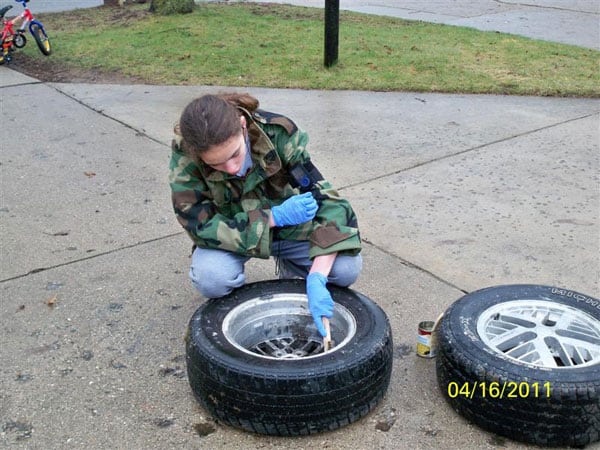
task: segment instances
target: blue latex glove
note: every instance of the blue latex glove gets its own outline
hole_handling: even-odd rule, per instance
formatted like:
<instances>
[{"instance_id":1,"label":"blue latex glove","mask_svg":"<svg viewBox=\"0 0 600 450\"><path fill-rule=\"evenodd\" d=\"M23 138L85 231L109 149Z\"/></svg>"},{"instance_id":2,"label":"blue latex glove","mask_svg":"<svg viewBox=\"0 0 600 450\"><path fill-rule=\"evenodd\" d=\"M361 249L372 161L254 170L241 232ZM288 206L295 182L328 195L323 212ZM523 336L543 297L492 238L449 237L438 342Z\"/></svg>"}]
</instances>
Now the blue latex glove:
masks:
<instances>
[{"instance_id":1,"label":"blue latex glove","mask_svg":"<svg viewBox=\"0 0 600 450\"><path fill-rule=\"evenodd\" d=\"M318 209L318 205L311 192L307 192L307 193L295 195L289 198L280 205L279 206L275 206L271 209L274 223L278 227L293 225L297 225L313 219Z\"/></svg>"},{"instance_id":2,"label":"blue latex glove","mask_svg":"<svg viewBox=\"0 0 600 450\"><path fill-rule=\"evenodd\" d=\"M326 287L327 279L322 273L314 272L309 274L306 280L307 292L309 308L318 331L324 338L326 335L326 331L322 321L322 317L332 318L334 309L334 303L330 293Z\"/></svg>"}]
</instances>

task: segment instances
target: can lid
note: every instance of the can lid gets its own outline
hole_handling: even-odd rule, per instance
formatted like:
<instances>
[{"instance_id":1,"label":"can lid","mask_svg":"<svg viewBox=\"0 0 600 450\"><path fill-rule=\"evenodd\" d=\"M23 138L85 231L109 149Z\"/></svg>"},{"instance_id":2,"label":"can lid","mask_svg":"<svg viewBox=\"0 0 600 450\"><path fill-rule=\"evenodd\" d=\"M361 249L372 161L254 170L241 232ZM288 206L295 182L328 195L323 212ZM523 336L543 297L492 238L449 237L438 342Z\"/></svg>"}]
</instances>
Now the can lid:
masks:
<instances>
[{"instance_id":1,"label":"can lid","mask_svg":"<svg viewBox=\"0 0 600 450\"><path fill-rule=\"evenodd\" d=\"M435 321L431 321L427 320L429 321L422 321L418 324L418 328L421 330L426 331L432 331L435 325Z\"/></svg>"}]
</instances>

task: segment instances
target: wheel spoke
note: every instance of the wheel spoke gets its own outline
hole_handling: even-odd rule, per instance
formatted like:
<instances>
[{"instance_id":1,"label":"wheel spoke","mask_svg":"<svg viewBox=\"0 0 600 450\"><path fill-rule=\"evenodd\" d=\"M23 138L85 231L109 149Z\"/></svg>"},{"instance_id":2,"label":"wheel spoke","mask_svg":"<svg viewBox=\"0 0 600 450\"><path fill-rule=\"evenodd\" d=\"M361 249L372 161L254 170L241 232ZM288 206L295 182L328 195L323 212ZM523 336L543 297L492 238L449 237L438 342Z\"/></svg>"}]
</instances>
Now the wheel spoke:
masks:
<instances>
[{"instance_id":1,"label":"wheel spoke","mask_svg":"<svg viewBox=\"0 0 600 450\"><path fill-rule=\"evenodd\" d=\"M535 333L525 330L521 328L516 328L495 337L489 343L499 350L503 352L507 351L513 348L531 340L536 337Z\"/></svg>"},{"instance_id":2,"label":"wheel spoke","mask_svg":"<svg viewBox=\"0 0 600 450\"><path fill-rule=\"evenodd\" d=\"M565 336L559 335L556 339L563 347L570 348L580 353L590 355L584 359L588 360L593 359L600 360L600 347L599 342L593 343L587 342L580 339L569 336Z\"/></svg>"},{"instance_id":3,"label":"wheel spoke","mask_svg":"<svg viewBox=\"0 0 600 450\"><path fill-rule=\"evenodd\" d=\"M581 310L570 306L543 300L516 300L497 304L484 311L478 319L477 330L482 340L494 350L520 362L551 368L567 368L600 363L600 322Z\"/></svg>"},{"instance_id":4,"label":"wheel spoke","mask_svg":"<svg viewBox=\"0 0 600 450\"><path fill-rule=\"evenodd\" d=\"M557 363L554 355L552 351L544 340L540 338L535 340L535 345L538 356L538 365L545 367L557 367Z\"/></svg>"},{"instance_id":5,"label":"wheel spoke","mask_svg":"<svg viewBox=\"0 0 600 450\"><path fill-rule=\"evenodd\" d=\"M521 314L503 314L500 316L500 320L523 328L533 328L536 326L536 322L532 320L529 315Z\"/></svg>"}]
</instances>

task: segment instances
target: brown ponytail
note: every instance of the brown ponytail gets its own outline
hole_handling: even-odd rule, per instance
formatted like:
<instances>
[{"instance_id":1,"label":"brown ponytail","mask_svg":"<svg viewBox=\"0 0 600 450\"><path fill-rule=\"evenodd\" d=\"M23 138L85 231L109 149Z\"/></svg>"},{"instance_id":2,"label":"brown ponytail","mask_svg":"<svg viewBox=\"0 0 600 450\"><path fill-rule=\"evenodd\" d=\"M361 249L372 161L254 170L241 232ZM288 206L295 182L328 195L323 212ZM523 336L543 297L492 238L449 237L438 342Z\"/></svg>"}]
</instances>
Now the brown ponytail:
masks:
<instances>
[{"instance_id":1,"label":"brown ponytail","mask_svg":"<svg viewBox=\"0 0 600 450\"><path fill-rule=\"evenodd\" d=\"M259 105L259 101L254 97L249 94L245 93L237 93L225 93L219 94L216 96L233 104L238 107L244 108L251 113L257 109Z\"/></svg>"}]
</instances>

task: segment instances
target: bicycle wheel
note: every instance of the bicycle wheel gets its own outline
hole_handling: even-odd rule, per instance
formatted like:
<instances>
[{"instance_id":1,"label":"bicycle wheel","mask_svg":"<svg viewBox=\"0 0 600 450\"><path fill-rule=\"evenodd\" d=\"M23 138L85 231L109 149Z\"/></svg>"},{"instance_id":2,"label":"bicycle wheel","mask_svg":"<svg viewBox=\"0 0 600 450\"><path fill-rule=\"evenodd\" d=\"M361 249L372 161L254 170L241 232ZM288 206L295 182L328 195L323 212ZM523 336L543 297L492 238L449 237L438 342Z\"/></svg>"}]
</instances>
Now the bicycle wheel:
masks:
<instances>
[{"instance_id":1,"label":"bicycle wheel","mask_svg":"<svg viewBox=\"0 0 600 450\"><path fill-rule=\"evenodd\" d=\"M11 54L11 49L9 48L4 48L4 46L3 45L1 49L0 47L0 65L8 64L11 60L12 59Z\"/></svg>"},{"instance_id":2,"label":"bicycle wheel","mask_svg":"<svg viewBox=\"0 0 600 450\"><path fill-rule=\"evenodd\" d=\"M13 39L13 45L17 48L22 48L26 46L27 40L25 34L18 32L20 33L15 34L14 38Z\"/></svg>"},{"instance_id":3,"label":"bicycle wheel","mask_svg":"<svg viewBox=\"0 0 600 450\"><path fill-rule=\"evenodd\" d=\"M51 46L50 41L48 37L43 29L39 24L34 23L30 25L30 30L40 50L43 54L47 56L51 54Z\"/></svg>"}]
</instances>

